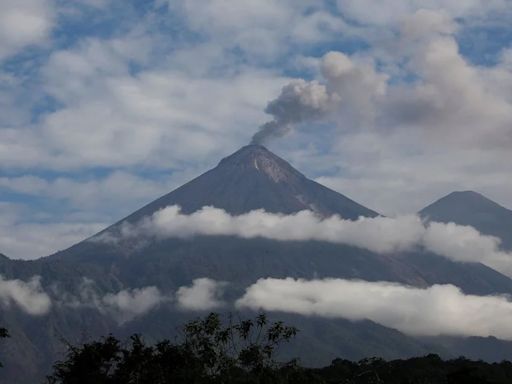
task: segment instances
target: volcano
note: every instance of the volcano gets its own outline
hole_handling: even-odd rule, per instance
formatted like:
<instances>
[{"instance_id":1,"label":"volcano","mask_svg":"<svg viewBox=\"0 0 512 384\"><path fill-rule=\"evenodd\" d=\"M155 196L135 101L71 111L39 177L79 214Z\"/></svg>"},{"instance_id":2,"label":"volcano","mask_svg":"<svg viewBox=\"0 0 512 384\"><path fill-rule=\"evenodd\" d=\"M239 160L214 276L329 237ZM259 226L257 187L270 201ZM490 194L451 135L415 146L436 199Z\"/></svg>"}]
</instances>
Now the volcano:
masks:
<instances>
[{"instance_id":1,"label":"volcano","mask_svg":"<svg viewBox=\"0 0 512 384\"><path fill-rule=\"evenodd\" d=\"M334 191L307 178L284 160L260 145L248 145L222 160L216 167L148 205L125 219L132 222L149 215L166 206L179 205L184 213L191 213L205 206L212 206L223 209L230 214L239 214L258 209L263 209L268 212L288 214L304 210L312 210L323 216L337 214L346 219L356 219L361 216L374 217L377 213Z\"/></svg>"},{"instance_id":2,"label":"volcano","mask_svg":"<svg viewBox=\"0 0 512 384\"><path fill-rule=\"evenodd\" d=\"M155 287L162 292L175 292L181 286L190 285L194 279L206 277L228 283L225 294L228 301L239 297L247 287L261 278L341 278L395 282L422 287L438 284L455 284L468 294L512 293L512 280L479 263L457 263L437 255L419 251L381 255L352 246L315 241L281 241L259 238L246 239L233 236L202 236L190 238L167 238L141 243L133 239L114 244L95 240L97 235L56 254L33 261L25 261L0 258L0 274L6 279L28 280L33 276L39 276L44 290L58 303L63 294L81 297L84 282L93 283L98 296L127 289ZM287 162L260 145L249 145L221 160L217 166L184 185L138 210L100 233L119 230L126 224L135 223L170 205L179 205L184 213L192 213L206 206L214 206L234 215L260 209L270 212L288 214L310 209L323 217L335 215L352 220L362 217L374 217L379 214L341 194L310 180ZM178 326L187 320L198 316L164 306L125 323L118 324L106 314L89 307L69 307L55 304L47 315L36 317L26 315L13 306L0 313L0 324L8 326L12 338L1 345L0 360L7 366L0 371L0 379L15 384L38 382L48 370L51 363L62 356L64 346L58 340L80 341L84 332L91 338L113 333L123 337L135 332L143 334L152 340L174 337ZM453 340L446 344L438 340L421 340L369 321L355 322L338 319L323 319L282 314L278 317L301 328L299 342L286 353L302 358L308 365L322 365L337 357L356 359L371 356L394 358L437 352L449 356L457 356L461 353L474 357L499 360L512 350L512 344L500 344L500 353L486 354L478 349L478 339L472 340L471 347ZM421 213L436 219L451 207L438 204L436 209L429 208ZM456 212L447 212L446 221L450 219Z\"/></svg>"}]
</instances>

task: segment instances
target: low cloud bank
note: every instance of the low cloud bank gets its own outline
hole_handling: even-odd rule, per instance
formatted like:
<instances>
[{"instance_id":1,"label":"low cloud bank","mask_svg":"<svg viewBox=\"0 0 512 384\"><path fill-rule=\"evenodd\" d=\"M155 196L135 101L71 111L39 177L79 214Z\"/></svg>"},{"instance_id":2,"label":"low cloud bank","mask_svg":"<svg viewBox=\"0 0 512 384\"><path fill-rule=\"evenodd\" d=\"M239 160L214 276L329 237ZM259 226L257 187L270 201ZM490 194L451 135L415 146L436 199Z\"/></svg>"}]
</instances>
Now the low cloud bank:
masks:
<instances>
[{"instance_id":1,"label":"low cloud bank","mask_svg":"<svg viewBox=\"0 0 512 384\"><path fill-rule=\"evenodd\" d=\"M308 280L288 278L284 279L266 278L258 281L246 289L245 294L234 303L236 308L294 313L299 315L332 318L343 318L355 321L370 320L403 333L418 336L435 336L439 335L495 337L506 340L512 340L512 329L509 322L512 317L512 303L509 296L488 296L466 295L458 287L451 285L434 285L425 289L388 282L370 282L357 280L335 279ZM228 305L223 299L227 283L207 278L194 279L191 285L179 287L175 293L164 294L154 286L123 290L113 293L100 294L95 283L89 279L83 279L76 295L61 292L53 286L52 298L42 290L39 276L25 282L18 280L6 280L0 276L0 305L7 307L15 305L28 314L36 316L48 313L52 304L74 308L92 308L122 324L147 314L161 305L168 304L185 311L209 311Z\"/></svg>"},{"instance_id":2,"label":"low cloud bank","mask_svg":"<svg viewBox=\"0 0 512 384\"><path fill-rule=\"evenodd\" d=\"M193 280L192 286L183 286L178 289L176 296L178 307L187 310L199 311L206 310L210 310L221 307L225 304L222 300L222 296L227 283L223 282L219 282L208 278L200 278Z\"/></svg>"},{"instance_id":3,"label":"low cloud bank","mask_svg":"<svg viewBox=\"0 0 512 384\"><path fill-rule=\"evenodd\" d=\"M303 211L289 215L268 213L263 210L255 210L245 214L233 216L221 209L207 206L189 215L181 213L179 206L169 206L135 224L126 224L121 227L119 236L108 233L95 238L94 241L117 242L123 238L146 236L161 238L176 237L184 238L199 235L225 235L252 238L260 237L284 241L297 241L316 240L349 245L366 249L379 253L389 253L419 249L424 249L458 262L479 262L512 277L512 254L500 250L501 241L497 238L480 234L475 228L448 223L425 222L416 215L371 218L361 217L357 220L346 220L337 215L326 218L320 216L311 211Z\"/></svg>"},{"instance_id":4,"label":"low cloud bank","mask_svg":"<svg viewBox=\"0 0 512 384\"><path fill-rule=\"evenodd\" d=\"M164 302L172 300L171 298L162 294L158 288L153 286L137 289L129 289L123 290L115 294L111 293L106 294L102 299L102 303L107 312L114 316L120 323L124 323L149 312Z\"/></svg>"},{"instance_id":5,"label":"low cloud bank","mask_svg":"<svg viewBox=\"0 0 512 384\"><path fill-rule=\"evenodd\" d=\"M494 336L501 339L512 340L512 329L509 322L512 317L512 303L504 296L479 296L463 294L460 289L452 285L436 285L423 289L386 282L372 282L337 279L311 280L279 279L269 278L259 280L247 289L245 295L237 301L236 305L240 308L247 308L258 310L288 312L302 315L355 320L367 319L410 335L432 336L441 335L464 336Z\"/></svg>"},{"instance_id":6,"label":"low cloud bank","mask_svg":"<svg viewBox=\"0 0 512 384\"><path fill-rule=\"evenodd\" d=\"M54 287L56 300L59 305L75 308L93 308L105 315L112 316L120 325L145 315L164 304L174 304L176 308L186 311L197 311L210 310L221 307L225 304L222 298L227 283L217 281L207 278L200 278L193 280L191 286L180 286L174 295L174 292L164 293L155 286L149 286L132 289L124 289L117 292L101 293L93 280L84 277L78 288L78 292L73 295Z\"/></svg>"},{"instance_id":7,"label":"low cloud bank","mask_svg":"<svg viewBox=\"0 0 512 384\"><path fill-rule=\"evenodd\" d=\"M40 276L35 276L27 282L18 279L12 280L8 280L0 275L0 303L5 307L9 307L12 305L19 307L22 311L30 315L37 316L44 315L50 310L51 304L50 297L44 292L40 282Z\"/></svg>"},{"instance_id":8,"label":"low cloud bank","mask_svg":"<svg viewBox=\"0 0 512 384\"><path fill-rule=\"evenodd\" d=\"M172 295L163 294L159 289L153 286L131 289L124 289L115 293L110 292L105 294L100 294L95 282L85 277L79 285L77 295L73 295L56 289L56 299L60 305L76 308L92 308L97 309L100 313L108 315L114 318L120 324L131 321L137 317L145 315L163 303L173 301Z\"/></svg>"}]
</instances>

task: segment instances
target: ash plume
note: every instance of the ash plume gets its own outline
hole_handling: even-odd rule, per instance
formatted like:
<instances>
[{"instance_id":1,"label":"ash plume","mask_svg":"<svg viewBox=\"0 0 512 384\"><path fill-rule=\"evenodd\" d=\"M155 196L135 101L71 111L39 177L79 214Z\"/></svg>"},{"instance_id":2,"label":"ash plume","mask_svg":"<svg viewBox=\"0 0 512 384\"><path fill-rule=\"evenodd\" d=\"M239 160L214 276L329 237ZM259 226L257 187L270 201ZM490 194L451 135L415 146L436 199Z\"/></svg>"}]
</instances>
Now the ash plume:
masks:
<instances>
[{"instance_id":1,"label":"ash plume","mask_svg":"<svg viewBox=\"0 0 512 384\"><path fill-rule=\"evenodd\" d=\"M301 124L326 119L334 113L340 115L344 121L349 121L357 125L356 122L366 122L374 116L374 99L385 93L387 82L387 76L376 72L373 67L364 63L355 63L351 58L340 52L329 52L321 60L322 83L316 81L294 80L283 87L279 96L267 105L265 112L272 116L272 120L262 125L252 138L251 144L263 144L273 138L285 136L295 127Z\"/></svg>"},{"instance_id":2,"label":"ash plume","mask_svg":"<svg viewBox=\"0 0 512 384\"><path fill-rule=\"evenodd\" d=\"M251 144L263 144L270 139L284 136L291 131L292 126L300 123L314 120L322 116L329 108L331 97L328 93L326 86L314 81L310 82L300 79L293 81L282 88L281 94L267 105L265 112L273 116L272 120L262 125L256 133L252 136Z\"/></svg>"}]
</instances>

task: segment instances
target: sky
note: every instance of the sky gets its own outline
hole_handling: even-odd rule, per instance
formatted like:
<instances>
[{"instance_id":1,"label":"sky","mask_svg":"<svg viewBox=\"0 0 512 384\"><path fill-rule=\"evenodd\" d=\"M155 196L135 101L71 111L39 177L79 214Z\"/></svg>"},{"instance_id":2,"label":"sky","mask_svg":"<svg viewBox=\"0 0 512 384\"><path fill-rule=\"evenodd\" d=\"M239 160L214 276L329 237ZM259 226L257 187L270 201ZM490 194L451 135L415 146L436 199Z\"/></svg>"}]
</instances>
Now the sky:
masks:
<instances>
[{"instance_id":1,"label":"sky","mask_svg":"<svg viewBox=\"0 0 512 384\"><path fill-rule=\"evenodd\" d=\"M82 240L210 168L222 158L256 138L308 176L385 215L412 213L454 190L475 190L508 207L512 208L512 179L510 175L512 126L512 1L508 0L329 0L258 0L146 0L3 0L0 4L0 252L17 259L44 256Z\"/></svg>"}]
</instances>

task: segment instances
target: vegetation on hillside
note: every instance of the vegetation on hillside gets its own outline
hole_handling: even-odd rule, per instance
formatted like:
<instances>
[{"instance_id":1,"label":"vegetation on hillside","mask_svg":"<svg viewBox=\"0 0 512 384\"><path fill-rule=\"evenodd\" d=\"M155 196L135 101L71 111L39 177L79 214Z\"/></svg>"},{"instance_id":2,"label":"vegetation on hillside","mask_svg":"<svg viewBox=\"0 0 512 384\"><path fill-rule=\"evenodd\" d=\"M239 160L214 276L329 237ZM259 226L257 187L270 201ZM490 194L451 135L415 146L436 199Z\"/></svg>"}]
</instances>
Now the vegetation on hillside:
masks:
<instances>
[{"instance_id":1,"label":"vegetation on hillside","mask_svg":"<svg viewBox=\"0 0 512 384\"><path fill-rule=\"evenodd\" d=\"M496 384L512 382L512 362L506 361L491 364L481 361L473 361L463 358L445 361L436 355L400 360L387 361L377 358L368 358L357 362L341 359L334 360L329 366L322 368L304 368L295 360L284 363L277 363L276 352L280 345L291 340L298 333L297 329L279 322L271 322L262 314L253 319L235 319L231 316L225 325L218 314L212 313L205 317L188 323L183 328L182 338L175 342L164 340L154 344L147 344L140 335L133 335L125 344L112 335L78 346L69 345L65 359L54 364L53 371L46 379L46 384L246 384L389 384ZM0 337L8 337L7 331L0 327Z\"/></svg>"}]
</instances>

